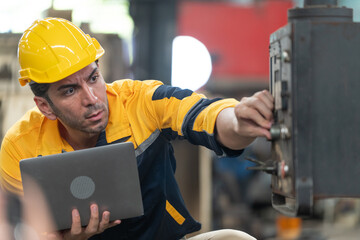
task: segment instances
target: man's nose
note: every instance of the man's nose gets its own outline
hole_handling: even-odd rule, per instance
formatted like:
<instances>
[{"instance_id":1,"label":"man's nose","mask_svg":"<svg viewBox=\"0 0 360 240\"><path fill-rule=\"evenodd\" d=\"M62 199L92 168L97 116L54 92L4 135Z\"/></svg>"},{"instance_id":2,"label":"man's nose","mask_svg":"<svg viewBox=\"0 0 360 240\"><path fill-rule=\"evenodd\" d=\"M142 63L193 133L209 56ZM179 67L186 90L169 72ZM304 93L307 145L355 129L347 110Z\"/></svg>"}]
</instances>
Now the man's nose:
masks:
<instances>
[{"instance_id":1,"label":"man's nose","mask_svg":"<svg viewBox=\"0 0 360 240\"><path fill-rule=\"evenodd\" d=\"M88 105L92 105L96 103L98 98L95 94L93 88L88 86L85 86L84 89L85 89L84 92L83 100L85 105L87 106Z\"/></svg>"}]
</instances>

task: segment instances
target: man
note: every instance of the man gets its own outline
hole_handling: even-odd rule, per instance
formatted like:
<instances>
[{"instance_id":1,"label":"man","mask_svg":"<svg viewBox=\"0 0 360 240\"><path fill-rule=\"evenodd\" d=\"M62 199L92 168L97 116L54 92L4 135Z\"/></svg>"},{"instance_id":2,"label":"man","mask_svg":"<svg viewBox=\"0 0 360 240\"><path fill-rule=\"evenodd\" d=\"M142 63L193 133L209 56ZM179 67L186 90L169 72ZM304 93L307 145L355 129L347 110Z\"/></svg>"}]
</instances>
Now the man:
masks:
<instances>
[{"instance_id":1,"label":"man","mask_svg":"<svg viewBox=\"0 0 360 240\"><path fill-rule=\"evenodd\" d=\"M258 136L264 136L270 139L270 130L272 119L273 97L265 90L239 102L233 99L208 99L204 96L190 91L163 85L159 81L149 80L145 81L123 80L106 84L99 70L98 59L104 54L104 50L96 40L85 34L70 22L63 19L49 18L35 22L23 35L19 43L20 81L21 85L29 84L35 96L34 98L37 108L31 110L7 132L2 144L0 168L2 188L21 195L22 191L19 163L21 159L99 146L112 143L130 141L135 145L145 216L119 221L109 222L109 212L105 211L100 216L96 203L90 207L91 217L88 226L81 229L79 212L75 209L72 213L73 223L71 229L53 237L63 239L96 239L182 239L186 234L200 230L201 225L191 217L184 204L174 176L175 168L175 160L170 141L176 138L185 139L194 144L200 144L213 150L218 154L237 155ZM224 230L200 235L195 239L254 239L241 231Z\"/></svg>"}]
</instances>

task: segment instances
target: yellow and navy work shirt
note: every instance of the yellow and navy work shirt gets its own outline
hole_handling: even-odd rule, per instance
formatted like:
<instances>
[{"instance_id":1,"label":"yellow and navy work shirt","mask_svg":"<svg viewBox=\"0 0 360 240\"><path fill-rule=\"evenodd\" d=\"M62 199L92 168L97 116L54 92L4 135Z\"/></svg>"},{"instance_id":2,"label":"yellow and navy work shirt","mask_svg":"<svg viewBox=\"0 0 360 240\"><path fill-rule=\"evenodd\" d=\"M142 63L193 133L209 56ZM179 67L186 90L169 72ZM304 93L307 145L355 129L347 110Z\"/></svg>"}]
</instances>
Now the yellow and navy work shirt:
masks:
<instances>
[{"instance_id":1,"label":"yellow and navy work shirt","mask_svg":"<svg viewBox=\"0 0 360 240\"><path fill-rule=\"evenodd\" d=\"M237 101L233 99L207 99L202 95L190 91L164 85L159 81L151 80L144 81L126 80L120 80L107 85L107 96L109 104L109 121L105 130L99 136L97 146L120 142L130 141L134 144L138 166L144 209L144 216L123 220L121 224L91 238L92 239L179 239L189 233L200 230L201 225L192 218L186 208L174 176L176 165L172 147L170 141L177 138L186 139L193 144L205 146L213 150L218 154L238 155L242 151L233 151L221 147L215 139L215 123L218 113L225 108L235 106ZM22 194L22 186L19 165L21 159L72 151L74 150L59 134L57 120L49 120L40 113L38 109L34 108L30 111L8 131L2 142L0 160L1 186L7 190L18 194Z\"/></svg>"}]
</instances>

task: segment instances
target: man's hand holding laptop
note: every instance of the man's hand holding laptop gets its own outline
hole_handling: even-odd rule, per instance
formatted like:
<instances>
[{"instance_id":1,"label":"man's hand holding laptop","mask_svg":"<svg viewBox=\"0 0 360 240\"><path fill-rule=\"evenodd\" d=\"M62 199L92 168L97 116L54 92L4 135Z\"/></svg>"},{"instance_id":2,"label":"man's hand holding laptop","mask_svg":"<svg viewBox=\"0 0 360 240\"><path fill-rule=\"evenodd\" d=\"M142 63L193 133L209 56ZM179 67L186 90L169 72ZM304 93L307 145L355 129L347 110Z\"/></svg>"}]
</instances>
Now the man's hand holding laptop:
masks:
<instances>
[{"instance_id":1,"label":"man's hand holding laptop","mask_svg":"<svg viewBox=\"0 0 360 240\"><path fill-rule=\"evenodd\" d=\"M103 211L101 218L100 219L98 205L96 204L91 204L90 209L91 213L89 223L86 227L82 227L81 224L80 215L78 209L73 209L72 214L72 222L71 229L61 231L61 232L52 233L48 235L48 239L55 240L84 240L89 238L94 235L98 234L104 231L108 228L115 226L121 223L121 220L109 221L110 217L110 211Z\"/></svg>"}]
</instances>

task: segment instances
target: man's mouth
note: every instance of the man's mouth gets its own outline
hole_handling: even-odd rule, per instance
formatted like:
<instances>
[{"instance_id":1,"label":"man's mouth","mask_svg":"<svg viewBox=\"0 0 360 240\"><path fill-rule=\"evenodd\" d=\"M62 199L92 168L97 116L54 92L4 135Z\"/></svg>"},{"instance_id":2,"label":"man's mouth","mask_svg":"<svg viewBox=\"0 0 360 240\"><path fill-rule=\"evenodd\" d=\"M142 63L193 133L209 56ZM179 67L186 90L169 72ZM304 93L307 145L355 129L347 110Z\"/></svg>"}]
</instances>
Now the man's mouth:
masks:
<instances>
[{"instance_id":1,"label":"man's mouth","mask_svg":"<svg viewBox=\"0 0 360 240\"><path fill-rule=\"evenodd\" d=\"M97 111L87 116L86 119L90 120L91 121L96 121L100 120L103 116L103 110L98 110L100 111Z\"/></svg>"}]
</instances>

